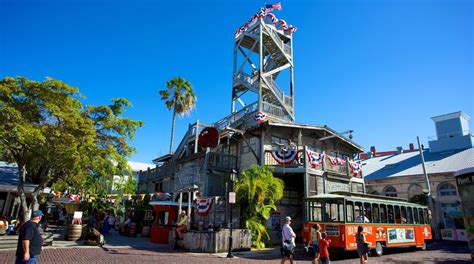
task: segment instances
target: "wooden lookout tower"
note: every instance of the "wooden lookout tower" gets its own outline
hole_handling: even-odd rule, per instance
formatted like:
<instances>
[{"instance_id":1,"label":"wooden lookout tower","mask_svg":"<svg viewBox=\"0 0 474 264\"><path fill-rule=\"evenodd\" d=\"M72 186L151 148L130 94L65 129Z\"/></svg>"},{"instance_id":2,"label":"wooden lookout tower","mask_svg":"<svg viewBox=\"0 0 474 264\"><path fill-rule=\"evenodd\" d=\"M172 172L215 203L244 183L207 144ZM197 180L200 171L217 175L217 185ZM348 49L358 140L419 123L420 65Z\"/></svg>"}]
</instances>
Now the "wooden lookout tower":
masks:
<instances>
[{"instance_id":1,"label":"wooden lookout tower","mask_svg":"<svg viewBox=\"0 0 474 264\"><path fill-rule=\"evenodd\" d=\"M288 122L294 122L294 87L293 42L292 35L296 28L279 19L272 13L263 9L235 32L232 96L232 104L231 108L232 114L244 108L246 113L256 111L266 113L277 119Z\"/></svg>"}]
</instances>

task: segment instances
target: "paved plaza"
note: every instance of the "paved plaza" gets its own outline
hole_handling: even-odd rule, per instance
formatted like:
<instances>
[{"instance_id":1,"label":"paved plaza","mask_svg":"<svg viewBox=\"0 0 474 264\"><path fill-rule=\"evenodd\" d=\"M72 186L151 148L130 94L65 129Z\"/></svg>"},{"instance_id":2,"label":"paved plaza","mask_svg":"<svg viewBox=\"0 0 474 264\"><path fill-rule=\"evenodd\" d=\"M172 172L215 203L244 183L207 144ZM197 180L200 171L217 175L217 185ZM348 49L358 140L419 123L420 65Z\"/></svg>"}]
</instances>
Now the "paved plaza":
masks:
<instances>
[{"instance_id":1,"label":"paved plaza","mask_svg":"<svg viewBox=\"0 0 474 264\"><path fill-rule=\"evenodd\" d=\"M168 246L150 243L148 238L134 237L126 237L113 235L108 237L108 242L103 248L97 247L88 247L80 246L81 243L62 241L54 241L53 246L45 247L39 259L40 263L174 263L178 264L185 263L201 264L249 263L279 263L279 254L278 249L274 249L246 252L235 252L235 259L226 259L226 253L217 254L193 253L170 250ZM407 249L398 249L386 250L385 255L381 257L371 257L369 263L471 263L466 243L442 242L437 242L428 246L427 251L418 251ZM338 256L332 256L332 263L358 263L357 255L353 252ZM0 263L14 263L15 253L13 249L0 250ZM298 251L296 257L297 263L311 263L310 257L302 251Z\"/></svg>"}]
</instances>

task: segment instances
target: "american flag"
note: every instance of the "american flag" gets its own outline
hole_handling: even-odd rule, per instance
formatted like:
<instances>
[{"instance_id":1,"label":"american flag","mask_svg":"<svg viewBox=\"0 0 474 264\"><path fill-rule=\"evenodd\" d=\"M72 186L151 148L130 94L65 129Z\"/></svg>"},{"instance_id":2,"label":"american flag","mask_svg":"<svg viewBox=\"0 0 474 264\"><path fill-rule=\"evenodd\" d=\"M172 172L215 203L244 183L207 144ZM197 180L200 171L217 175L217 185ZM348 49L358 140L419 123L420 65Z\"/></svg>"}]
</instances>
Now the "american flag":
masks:
<instances>
[{"instance_id":1,"label":"american flag","mask_svg":"<svg viewBox=\"0 0 474 264\"><path fill-rule=\"evenodd\" d=\"M276 10L282 10L281 2L277 2L279 3L271 4L265 4L265 7L269 13L270 12Z\"/></svg>"}]
</instances>

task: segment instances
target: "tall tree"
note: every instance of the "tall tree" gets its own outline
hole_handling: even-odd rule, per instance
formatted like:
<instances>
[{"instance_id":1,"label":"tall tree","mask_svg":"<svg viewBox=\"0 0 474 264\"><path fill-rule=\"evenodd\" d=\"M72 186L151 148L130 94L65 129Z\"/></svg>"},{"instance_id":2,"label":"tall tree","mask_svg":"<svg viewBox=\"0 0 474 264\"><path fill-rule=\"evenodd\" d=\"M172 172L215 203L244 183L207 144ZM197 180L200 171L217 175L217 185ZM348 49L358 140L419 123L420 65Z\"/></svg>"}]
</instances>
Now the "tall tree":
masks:
<instances>
[{"instance_id":1,"label":"tall tree","mask_svg":"<svg viewBox=\"0 0 474 264\"><path fill-rule=\"evenodd\" d=\"M69 86L63 82L49 78L42 82L31 81L23 77L12 78L7 77L0 81L0 119L4 120L0 125L0 148L6 161L17 163L19 172L19 181L18 190L20 197L23 211L27 210L25 195L23 186L26 179L38 184L31 196L33 210L38 207L36 198L39 192L47 185L59 179L67 183L76 181L92 173L103 175L103 172L114 170L117 163L119 167L126 167L125 157L130 155L133 150L128 144L128 140L133 139L136 128L142 126L142 122L128 119L120 116L130 103L124 99L114 99L112 105L84 108L80 102L81 95L76 87Z\"/></svg>"},{"instance_id":2,"label":"tall tree","mask_svg":"<svg viewBox=\"0 0 474 264\"><path fill-rule=\"evenodd\" d=\"M160 97L161 95L161 100L165 101L165 105L169 110L173 109L173 114L171 131L170 154L173 154L174 132L175 125L176 115L184 115L189 113L195 107L195 103L197 99L190 82L181 77L176 77L166 82L166 89L159 91Z\"/></svg>"},{"instance_id":3,"label":"tall tree","mask_svg":"<svg viewBox=\"0 0 474 264\"><path fill-rule=\"evenodd\" d=\"M241 209L241 216L246 228L250 229L252 234L252 241L254 246L261 249L265 245L263 241L270 238L265 227L265 223L268 219L272 210L276 210L276 202L282 198L283 194L284 184L282 180L274 177L269 167L265 166L252 166L242 172L240 177L235 183L234 190Z\"/></svg>"}]
</instances>

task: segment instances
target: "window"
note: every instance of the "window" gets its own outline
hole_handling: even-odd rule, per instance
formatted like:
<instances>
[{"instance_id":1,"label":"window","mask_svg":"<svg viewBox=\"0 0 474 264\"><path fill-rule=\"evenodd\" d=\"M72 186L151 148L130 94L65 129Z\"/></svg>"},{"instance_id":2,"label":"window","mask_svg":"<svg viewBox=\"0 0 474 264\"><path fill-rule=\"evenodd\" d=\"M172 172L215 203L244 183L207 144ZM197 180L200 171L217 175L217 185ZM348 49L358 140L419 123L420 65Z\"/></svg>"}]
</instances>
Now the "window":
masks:
<instances>
[{"instance_id":1,"label":"window","mask_svg":"<svg viewBox=\"0 0 474 264\"><path fill-rule=\"evenodd\" d=\"M394 187L390 186L391 187L387 187L384 192L385 194L385 196L392 197L397 197L397 191Z\"/></svg>"},{"instance_id":2,"label":"window","mask_svg":"<svg viewBox=\"0 0 474 264\"><path fill-rule=\"evenodd\" d=\"M457 194L457 192L455 186L449 183L443 183L442 185L441 183L438 189L438 193L439 197L454 196L458 195Z\"/></svg>"},{"instance_id":3,"label":"window","mask_svg":"<svg viewBox=\"0 0 474 264\"><path fill-rule=\"evenodd\" d=\"M387 212L388 219L387 223L395 223L394 214L394 209L392 205L387 205L387 209L388 213Z\"/></svg>"},{"instance_id":4,"label":"window","mask_svg":"<svg viewBox=\"0 0 474 264\"><path fill-rule=\"evenodd\" d=\"M381 204L380 207L380 213L381 223L387 223L387 208L385 204Z\"/></svg>"},{"instance_id":5,"label":"window","mask_svg":"<svg viewBox=\"0 0 474 264\"><path fill-rule=\"evenodd\" d=\"M412 224L413 224L413 214L412 212L413 208L411 207L407 207L407 223Z\"/></svg>"},{"instance_id":6,"label":"window","mask_svg":"<svg viewBox=\"0 0 474 264\"><path fill-rule=\"evenodd\" d=\"M418 224L420 223L419 219L418 210L417 208L413 208L413 214L414 224Z\"/></svg>"},{"instance_id":7,"label":"window","mask_svg":"<svg viewBox=\"0 0 474 264\"><path fill-rule=\"evenodd\" d=\"M354 215L356 218L361 215L362 215L362 209L363 211L362 205L363 204L359 202L355 202L354 211Z\"/></svg>"},{"instance_id":8,"label":"window","mask_svg":"<svg viewBox=\"0 0 474 264\"><path fill-rule=\"evenodd\" d=\"M322 221L322 208L320 203L316 202L309 202L309 221Z\"/></svg>"},{"instance_id":9,"label":"window","mask_svg":"<svg viewBox=\"0 0 474 264\"><path fill-rule=\"evenodd\" d=\"M401 219L400 206L394 206L395 210L395 219L396 223L399 223L397 224L401 223Z\"/></svg>"},{"instance_id":10,"label":"window","mask_svg":"<svg viewBox=\"0 0 474 264\"><path fill-rule=\"evenodd\" d=\"M429 216L428 215L428 211L427 209L423 209L423 217L425 224L429 224L430 222Z\"/></svg>"},{"instance_id":11,"label":"window","mask_svg":"<svg viewBox=\"0 0 474 264\"><path fill-rule=\"evenodd\" d=\"M330 222L342 222L344 218L343 217L343 205L342 203L335 201L331 201L333 202L326 202L325 205L325 211L323 219L323 221Z\"/></svg>"},{"instance_id":12,"label":"window","mask_svg":"<svg viewBox=\"0 0 474 264\"><path fill-rule=\"evenodd\" d=\"M354 218L353 213L354 207L353 202L349 201L347 201L346 204L346 213L347 217L346 221L349 222L354 222Z\"/></svg>"},{"instance_id":13,"label":"window","mask_svg":"<svg viewBox=\"0 0 474 264\"><path fill-rule=\"evenodd\" d=\"M277 136L272 136L272 146L274 150L279 150L283 147L287 147L285 148L291 147L295 148L296 146L294 141L290 139L291 141L291 146L287 145L289 144L288 139L284 138L276 137Z\"/></svg>"},{"instance_id":14,"label":"window","mask_svg":"<svg viewBox=\"0 0 474 264\"><path fill-rule=\"evenodd\" d=\"M252 137L248 139L248 144L245 142L243 142L242 149L242 154L248 153L251 152L249 146L256 152L258 152L258 143L259 141L257 137Z\"/></svg>"},{"instance_id":15,"label":"window","mask_svg":"<svg viewBox=\"0 0 474 264\"><path fill-rule=\"evenodd\" d=\"M371 222L378 223L379 223L380 219L379 214L380 214L379 205L377 204L372 204L373 217L372 218L373 221Z\"/></svg>"},{"instance_id":16,"label":"window","mask_svg":"<svg viewBox=\"0 0 474 264\"><path fill-rule=\"evenodd\" d=\"M346 158L351 159L351 156L347 154L336 151L331 151L330 154L331 156L336 157L337 157L344 160L345 162Z\"/></svg>"},{"instance_id":17,"label":"window","mask_svg":"<svg viewBox=\"0 0 474 264\"><path fill-rule=\"evenodd\" d=\"M404 206L402 206L401 209L401 222L402 224L406 224L407 222L407 216L406 209L408 209Z\"/></svg>"},{"instance_id":18,"label":"window","mask_svg":"<svg viewBox=\"0 0 474 264\"><path fill-rule=\"evenodd\" d=\"M364 223L365 221L366 223L368 218L369 222L373 222L372 216L372 212L371 205L370 203L364 203ZM366 217L367 219L365 219Z\"/></svg>"},{"instance_id":19,"label":"window","mask_svg":"<svg viewBox=\"0 0 474 264\"><path fill-rule=\"evenodd\" d=\"M425 224L426 222L424 220L423 209L420 208L416 209L418 210L419 222L421 224Z\"/></svg>"},{"instance_id":20,"label":"window","mask_svg":"<svg viewBox=\"0 0 474 264\"><path fill-rule=\"evenodd\" d=\"M300 205L300 203L298 201L298 192L293 190L284 190L283 192L283 196L280 202L281 204L286 205Z\"/></svg>"}]
</instances>

